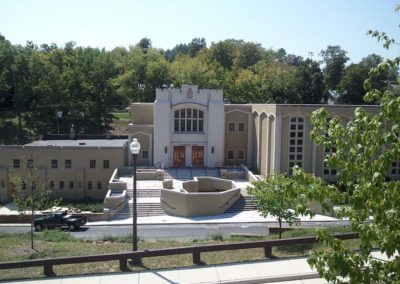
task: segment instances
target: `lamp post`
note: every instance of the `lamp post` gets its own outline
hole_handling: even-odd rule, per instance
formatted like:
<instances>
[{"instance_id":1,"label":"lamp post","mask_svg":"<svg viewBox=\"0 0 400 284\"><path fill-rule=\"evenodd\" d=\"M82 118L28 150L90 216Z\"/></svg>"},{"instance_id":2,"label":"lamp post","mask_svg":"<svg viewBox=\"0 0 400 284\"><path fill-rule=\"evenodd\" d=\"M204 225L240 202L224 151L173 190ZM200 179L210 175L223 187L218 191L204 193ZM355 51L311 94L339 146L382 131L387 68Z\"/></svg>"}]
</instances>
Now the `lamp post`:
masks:
<instances>
[{"instance_id":1,"label":"lamp post","mask_svg":"<svg viewBox=\"0 0 400 284\"><path fill-rule=\"evenodd\" d=\"M137 160L140 149L140 144L135 137L130 145L130 151L133 156L133 217L133 244L132 249L133 251L137 251L137 207L136 200L137 180L136 176L137 166ZM132 260L133 263L141 263L140 259L135 260Z\"/></svg>"}]
</instances>

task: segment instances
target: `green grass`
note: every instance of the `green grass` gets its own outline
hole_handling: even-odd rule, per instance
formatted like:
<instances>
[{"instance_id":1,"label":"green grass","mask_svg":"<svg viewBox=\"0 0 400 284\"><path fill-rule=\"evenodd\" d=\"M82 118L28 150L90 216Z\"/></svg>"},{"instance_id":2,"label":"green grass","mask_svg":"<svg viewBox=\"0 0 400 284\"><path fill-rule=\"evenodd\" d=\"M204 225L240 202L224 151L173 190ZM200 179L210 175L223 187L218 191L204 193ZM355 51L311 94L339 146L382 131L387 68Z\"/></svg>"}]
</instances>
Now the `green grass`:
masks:
<instances>
[{"instance_id":1,"label":"green grass","mask_svg":"<svg viewBox=\"0 0 400 284\"><path fill-rule=\"evenodd\" d=\"M115 119L122 120L130 120L130 113L126 112L115 112L117 113L112 113L112 115L113 115Z\"/></svg>"},{"instance_id":2,"label":"green grass","mask_svg":"<svg viewBox=\"0 0 400 284\"><path fill-rule=\"evenodd\" d=\"M30 250L30 234L20 234L0 233L0 262L4 262L33 259L85 255L99 254L131 251L132 236L114 236L106 235L96 241L76 239L68 232L57 230L47 230L35 234L35 245L36 251ZM216 244L278 238L276 233L265 237L250 237L246 236L224 237L220 234L211 235L209 239L203 240L182 241L174 240L145 241L139 240L138 246L140 250L150 250L164 248L201 245L206 244ZM200 257L205 264L215 264L248 261L265 259L263 248L203 253ZM119 265L117 261L104 262L70 265L55 266L54 270L57 275L69 275L114 272L119 272ZM143 265L129 268L133 270L154 269L193 266L191 254L148 258L143 259ZM321 247L321 244L313 245L281 246L272 248L274 257L282 257L307 255L311 249ZM24 278L34 278L43 277L43 268L36 268L1 270L0 275L0 280ZM283 232L283 238L315 235L315 229L294 229ZM328 229L332 232L348 232L349 229L337 228L339 229ZM358 240L348 241L350 247L357 248Z\"/></svg>"}]
</instances>

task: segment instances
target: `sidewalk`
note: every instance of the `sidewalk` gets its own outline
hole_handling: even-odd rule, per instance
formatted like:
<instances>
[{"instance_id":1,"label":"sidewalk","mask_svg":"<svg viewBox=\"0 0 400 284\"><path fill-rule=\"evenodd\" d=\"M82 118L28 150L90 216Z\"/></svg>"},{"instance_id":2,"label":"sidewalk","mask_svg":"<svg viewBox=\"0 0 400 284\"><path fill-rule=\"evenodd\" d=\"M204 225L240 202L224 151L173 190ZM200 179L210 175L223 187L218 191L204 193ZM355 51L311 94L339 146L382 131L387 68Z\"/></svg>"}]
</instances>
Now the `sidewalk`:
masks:
<instances>
[{"instance_id":1,"label":"sidewalk","mask_svg":"<svg viewBox=\"0 0 400 284\"><path fill-rule=\"evenodd\" d=\"M42 283L45 284L66 284L70 283L77 284L137 284L171 284L175 283L186 284L211 283L262 283L319 284L328 283L324 280L320 279L318 273L310 268L307 262L307 258L304 257L300 258L291 258L276 260L267 260L243 263L214 265L195 267L153 270L123 273L111 273L99 275L94 275L59 277L45 279L3 282L1 283L30 284Z\"/></svg>"},{"instance_id":2,"label":"sidewalk","mask_svg":"<svg viewBox=\"0 0 400 284\"><path fill-rule=\"evenodd\" d=\"M169 215L142 217L138 217L137 221L139 225L144 225L149 224L153 225L170 224L217 224L240 223L277 223L275 216L268 216L265 218L256 211L241 211L243 212L229 213L225 213L218 215L188 218ZM342 222L347 224L348 222L331 217L317 214L312 219L308 217L301 217L301 223L308 223L312 224L321 223L338 223ZM91 222L87 224L91 226L118 225L128 225L132 224L132 218L131 218L117 220L113 219L105 221Z\"/></svg>"},{"instance_id":3,"label":"sidewalk","mask_svg":"<svg viewBox=\"0 0 400 284\"><path fill-rule=\"evenodd\" d=\"M142 217L138 217L137 221L138 225L156 225L179 224L183 225L194 224L219 224L262 223L266 224L270 227L274 227L278 225L277 219L273 216L262 217L257 211L241 211L243 212L229 213L225 213L218 215L188 218L169 215L156 216ZM307 227L330 226L344 226L348 225L348 220L342 220L327 216L317 214L312 219L308 217L301 217L301 226ZM132 216L125 219L112 219L104 221L88 222L87 226L124 226L132 224ZM0 226L27 226L30 224L0 224ZM288 226L286 222L282 222L284 227Z\"/></svg>"}]
</instances>

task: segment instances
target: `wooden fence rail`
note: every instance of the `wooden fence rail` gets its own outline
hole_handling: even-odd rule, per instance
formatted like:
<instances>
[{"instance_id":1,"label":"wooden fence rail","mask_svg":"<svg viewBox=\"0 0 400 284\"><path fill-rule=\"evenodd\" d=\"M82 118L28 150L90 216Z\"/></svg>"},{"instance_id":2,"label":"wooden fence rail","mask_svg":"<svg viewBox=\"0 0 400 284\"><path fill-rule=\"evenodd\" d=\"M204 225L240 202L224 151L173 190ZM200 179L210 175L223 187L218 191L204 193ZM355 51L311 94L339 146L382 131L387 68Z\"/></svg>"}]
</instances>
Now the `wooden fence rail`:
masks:
<instances>
[{"instance_id":1,"label":"wooden fence rail","mask_svg":"<svg viewBox=\"0 0 400 284\"><path fill-rule=\"evenodd\" d=\"M31 267L44 267L44 275L49 276L54 276L53 266L58 265L86 263L105 261L119 261L120 270L124 271L128 270L128 260L132 260L133 263L140 263L142 258L151 257L185 254L192 254L193 263L198 265L202 264L201 257L201 253L207 252L244 249L260 248L264 248L264 254L267 258L272 256L272 247L276 246L287 245L312 244L318 242L317 237L314 236L310 237L304 237L284 239L268 240L235 243L219 244L204 245L185 247L181 247L131 252L104 254L96 255L80 256L53 258L0 263L0 270L7 269L11 269ZM353 233L346 233L344 234L334 234L333 237L343 240L355 239L359 237Z\"/></svg>"}]
</instances>

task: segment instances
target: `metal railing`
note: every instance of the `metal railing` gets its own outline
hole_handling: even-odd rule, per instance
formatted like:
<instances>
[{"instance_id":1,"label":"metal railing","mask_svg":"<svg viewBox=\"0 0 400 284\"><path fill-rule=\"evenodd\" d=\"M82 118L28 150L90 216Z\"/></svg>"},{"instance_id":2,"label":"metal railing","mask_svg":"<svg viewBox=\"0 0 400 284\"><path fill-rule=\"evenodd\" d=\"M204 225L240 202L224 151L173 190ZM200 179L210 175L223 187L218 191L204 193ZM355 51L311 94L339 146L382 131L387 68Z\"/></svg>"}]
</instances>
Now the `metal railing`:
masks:
<instances>
[{"instance_id":1,"label":"metal railing","mask_svg":"<svg viewBox=\"0 0 400 284\"><path fill-rule=\"evenodd\" d=\"M53 266L58 265L86 263L109 261L119 261L119 266L121 271L128 271L128 260L136 260L149 257L167 256L185 254L192 254L193 263L199 265L204 263L201 260L201 253L231 250L251 249L258 248L263 248L265 257L269 258L272 257L272 247L276 246L287 245L312 244L319 242L316 236L311 237L305 237L285 239L267 240L246 242L195 246L170 248L152 250L136 251L121 253L117 253L94 255L55 258L31 260L12 262L0 263L0 270L7 269L14 269L32 267L44 267L44 276L54 276ZM344 234L334 234L333 237L343 240L355 239L359 237L353 233L346 233Z\"/></svg>"}]
</instances>

